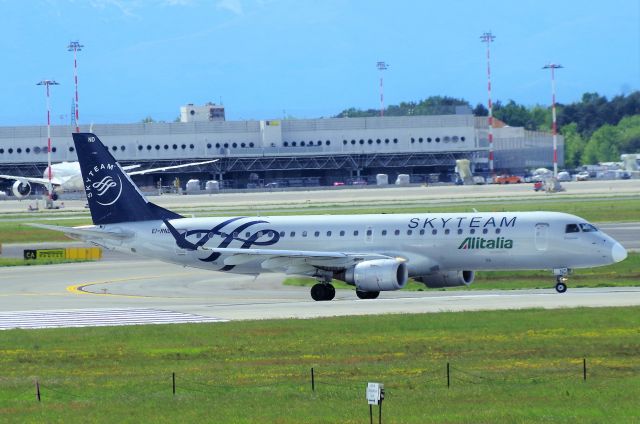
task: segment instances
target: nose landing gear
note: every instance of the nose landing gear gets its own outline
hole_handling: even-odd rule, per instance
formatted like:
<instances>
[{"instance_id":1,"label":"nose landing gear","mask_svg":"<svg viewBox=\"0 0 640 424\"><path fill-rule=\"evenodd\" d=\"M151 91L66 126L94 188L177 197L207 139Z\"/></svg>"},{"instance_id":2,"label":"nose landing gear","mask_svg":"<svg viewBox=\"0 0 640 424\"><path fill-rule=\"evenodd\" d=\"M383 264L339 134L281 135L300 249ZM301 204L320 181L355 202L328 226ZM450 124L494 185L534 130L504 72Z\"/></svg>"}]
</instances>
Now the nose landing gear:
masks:
<instances>
[{"instance_id":1,"label":"nose landing gear","mask_svg":"<svg viewBox=\"0 0 640 424\"><path fill-rule=\"evenodd\" d=\"M556 283L555 288L558 293L565 293L567 290L567 286L568 276L571 271L567 268L562 268L560 269L554 269L554 274L556 277Z\"/></svg>"}]
</instances>

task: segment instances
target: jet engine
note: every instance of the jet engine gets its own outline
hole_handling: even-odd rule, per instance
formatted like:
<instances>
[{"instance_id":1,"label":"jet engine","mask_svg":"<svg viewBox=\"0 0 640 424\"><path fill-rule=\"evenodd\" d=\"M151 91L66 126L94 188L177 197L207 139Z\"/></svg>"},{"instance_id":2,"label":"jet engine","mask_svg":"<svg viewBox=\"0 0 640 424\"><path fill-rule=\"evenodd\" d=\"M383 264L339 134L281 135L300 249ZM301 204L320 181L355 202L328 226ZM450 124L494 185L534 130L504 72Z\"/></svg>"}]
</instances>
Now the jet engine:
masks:
<instances>
[{"instance_id":1,"label":"jet engine","mask_svg":"<svg viewBox=\"0 0 640 424\"><path fill-rule=\"evenodd\" d=\"M338 278L350 284L354 284L359 291L368 292L374 292L395 290L402 289L406 284L408 280L408 272L406 263L392 259L377 259L362 262L347 270L343 275Z\"/></svg>"},{"instance_id":2,"label":"jet engine","mask_svg":"<svg viewBox=\"0 0 640 424\"><path fill-rule=\"evenodd\" d=\"M421 282L430 288L456 287L458 286L469 285L474 281L475 275L475 271L449 271L445 272L440 272L414 277L415 280Z\"/></svg>"},{"instance_id":3,"label":"jet engine","mask_svg":"<svg viewBox=\"0 0 640 424\"><path fill-rule=\"evenodd\" d=\"M13 184L12 187L12 191L14 195L18 198L23 198L27 196L31 193L31 186L28 182L16 180Z\"/></svg>"}]
</instances>

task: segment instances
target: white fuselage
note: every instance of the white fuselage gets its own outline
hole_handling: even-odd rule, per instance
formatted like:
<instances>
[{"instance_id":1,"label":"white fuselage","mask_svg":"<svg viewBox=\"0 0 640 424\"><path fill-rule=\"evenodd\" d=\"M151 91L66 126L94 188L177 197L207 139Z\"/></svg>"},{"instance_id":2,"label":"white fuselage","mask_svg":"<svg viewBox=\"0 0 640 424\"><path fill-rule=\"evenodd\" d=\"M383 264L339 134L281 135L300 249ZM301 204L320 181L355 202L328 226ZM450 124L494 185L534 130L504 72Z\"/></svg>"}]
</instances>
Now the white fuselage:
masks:
<instances>
[{"instance_id":1,"label":"white fuselage","mask_svg":"<svg viewBox=\"0 0 640 424\"><path fill-rule=\"evenodd\" d=\"M84 187L79 162L62 162L62 163L51 164L51 172L52 176L58 184L54 187L57 192L64 192L83 191ZM46 167L43 173L43 179L49 179L49 167Z\"/></svg>"},{"instance_id":2,"label":"white fuselage","mask_svg":"<svg viewBox=\"0 0 640 424\"><path fill-rule=\"evenodd\" d=\"M452 270L499 270L579 268L607 265L619 261L623 248L612 238L594 228L583 219L569 214L550 212L506 212L502 213L435 213L360 215L251 217L233 218L188 218L172 220L171 224L191 242L200 244L205 248L265 249L289 250L374 253L401 258L406 261L410 276L418 276L433 272ZM223 262L228 255L215 255L205 250L185 250L178 247L176 241L161 220L105 225L102 229L136 234L134 238L121 241L106 240L98 243L103 246L192 267L251 274L270 271L261 266L260 257L227 267ZM566 232L569 224L582 225L589 231Z\"/></svg>"}]
</instances>

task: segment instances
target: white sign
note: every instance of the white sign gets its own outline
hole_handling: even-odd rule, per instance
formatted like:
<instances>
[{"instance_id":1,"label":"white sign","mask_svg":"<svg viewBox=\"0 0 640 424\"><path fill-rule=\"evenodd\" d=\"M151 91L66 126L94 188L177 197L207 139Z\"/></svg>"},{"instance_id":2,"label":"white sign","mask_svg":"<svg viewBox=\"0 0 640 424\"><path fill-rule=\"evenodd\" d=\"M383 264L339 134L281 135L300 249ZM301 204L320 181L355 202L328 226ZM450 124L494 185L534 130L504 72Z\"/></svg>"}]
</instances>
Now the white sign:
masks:
<instances>
[{"instance_id":1,"label":"white sign","mask_svg":"<svg viewBox=\"0 0 640 424\"><path fill-rule=\"evenodd\" d=\"M375 405L379 404L381 397L381 383L374 383L370 382L367 386L366 393L366 397L369 405Z\"/></svg>"}]
</instances>

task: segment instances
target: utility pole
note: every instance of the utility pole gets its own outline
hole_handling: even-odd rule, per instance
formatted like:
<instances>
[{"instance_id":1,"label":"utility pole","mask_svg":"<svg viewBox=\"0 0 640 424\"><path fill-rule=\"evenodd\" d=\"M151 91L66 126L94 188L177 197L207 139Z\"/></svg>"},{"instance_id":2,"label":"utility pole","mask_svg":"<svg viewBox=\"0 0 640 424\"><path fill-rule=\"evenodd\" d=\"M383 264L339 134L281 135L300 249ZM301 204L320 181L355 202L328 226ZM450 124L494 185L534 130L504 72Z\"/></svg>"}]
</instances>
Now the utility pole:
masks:
<instances>
[{"instance_id":1,"label":"utility pole","mask_svg":"<svg viewBox=\"0 0 640 424\"><path fill-rule=\"evenodd\" d=\"M481 42L486 43L487 48L486 52L487 62L487 72L488 104L488 129L489 151L489 171L492 176L494 173L494 159L493 136L493 116L492 111L491 88L491 79L490 56L490 45L496 37L490 32L485 32L480 36Z\"/></svg>"},{"instance_id":2,"label":"utility pole","mask_svg":"<svg viewBox=\"0 0 640 424\"><path fill-rule=\"evenodd\" d=\"M78 88L77 65L77 52L82 50L83 46L77 41L71 41L68 46L68 51L74 51L74 71L75 93L75 122L76 132L78 133L80 132L79 127L79 119L78 96Z\"/></svg>"},{"instance_id":3,"label":"utility pole","mask_svg":"<svg viewBox=\"0 0 640 424\"><path fill-rule=\"evenodd\" d=\"M380 61L376 64L377 68L380 72L380 117L384 116L384 99L383 80L383 76L382 71L387 70L388 68L388 63L387 65L384 61Z\"/></svg>"},{"instance_id":4,"label":"utility pole","mask_svg":"<svg viewBox=\"0 0 640 424\"><path fill-rule=\"evenodd\" d=\"M544 66L542 69L550 69L551 71L552 100L552 126L553 148L553 174L555 178L557 178L558 172L557 141L557 134L556 111L555 73L555 69L559 69L564 67L562 65L556 64L551 63Z\"/></svg>"},{"instance_id":5,"label":"utility pole","mask_svg":"<svg viewBox=\"0 0 640 424\"><path fill-rule=\"evenodd\" d=\"M48 192L49 200L52 201L53 191L52 180L51 157L51 153L52 149L51 142L51 134L50 111L50 91L49 87L52 85L58 85L60 84L53 80L43 80L36 84L39 85L44 85L46 88L46 96L47 118L47 141L48 163Z\"/></svg>"}]
</instances>

